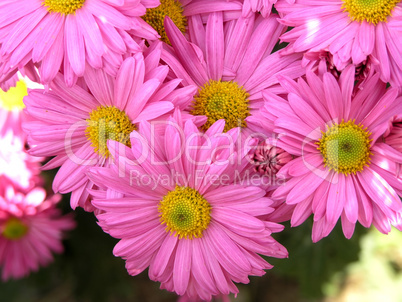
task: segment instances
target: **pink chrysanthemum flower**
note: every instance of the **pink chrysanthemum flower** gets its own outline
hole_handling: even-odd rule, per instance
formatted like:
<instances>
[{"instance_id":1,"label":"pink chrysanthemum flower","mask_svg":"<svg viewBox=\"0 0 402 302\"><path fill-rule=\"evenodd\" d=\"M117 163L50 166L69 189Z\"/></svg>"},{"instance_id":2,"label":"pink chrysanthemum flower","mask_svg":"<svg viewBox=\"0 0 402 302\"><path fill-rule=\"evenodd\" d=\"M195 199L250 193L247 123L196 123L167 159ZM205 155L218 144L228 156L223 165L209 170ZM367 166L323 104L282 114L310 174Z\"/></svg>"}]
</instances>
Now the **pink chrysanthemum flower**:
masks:
<instances>
[{"instance_id":1,"label":"pink chrysanthemum flower","mask_svg":"<svg viewBox=\"0 0 402 302\"><path fill-rule=\"evenodd\" d=\"M388 233L393 225L402 230L402 222L401 218L402 204L398 195L402 195L402 180L398 177L402 154L384 142L381 137L387 129L391 117L402 112L402 99L395 88L386 89L386 85L380 81L378 73L367 81L363 89L359 91L352 97L355 69L351 64L343 72L338 81L329 73L325 73L321 78L311 72L307 72L307 82L300 78L297 83L285 78L280 82L288 91L287 100L269 93L265 93L266 103L263 114L268 128L279 134L278 146L296 157L278 172L290 180L273 193L273 198L285 200L288 205L295 206L291 219L291 226L298 226L314 213L312 238L315 242L328 235L340 217L344 234L349 239L352 235L357 221L367 228L372 224L383 233Z\"/></svg>"},{"instance_id":2,"label":"pink chrysanthemum flower","mask_svg":"<svg viewBox=\"0 0 402 302\"><path fill-rule=\"evenodd\" d=\"M177 79L163 83L168 73L168 66L159 66L160 54L160 49L156 48L147 54L145 61L141 53L126 59L123 63L116 77L112 77L103 71L89 68L84 76L88 90L76 85L71 88L67 88L60 73L50 85L51 90L46 93L42 90L30 90L28 95L25 99L26 109L32 119L25 127L28 133L28 140L33 147L29 153L38 156L56 156L45 165L43 169L51 169L61 166L53 182L53 191L63 193L72 192L70 205L74 208L79 205L89 211L93 209L89 201L87 189L93 188L93 183L89 181L85 173L88 167L108 165L112 159L106 145L107 139L113 139L130 146L129 135L135 129L140 121L157 119L171 111L176 104L190 102L195 89L184 89L174 90L181 81Z\"/></svg>"},{"instance_id":3,"label":"pink chrysanthemum flower","mask_svg":"<svg viewBox=\"0 0 402 302\"><path fill-rule=\"evenodd\" d=\"M198 298L209 301L212 296L239 292L233 282L249 283L248 275L262 276L272 266L257 254L280 258L287 257L287 250L271 237L271 233L281 231L284 227L259 217L272 212L271 200L264 197L266 191L245 181L242 185L236 178L237 169L246 163L246 154L237 151L235 144L240 129L233 129L223 134L224 121L220 120L209 128L206 134L201 133L191 119L187 120L183 128L173 119L169 119L165 134L159 137L152 135L152 124L144 122L131 135L131 150L116 142L109 141L109 147L119 160L114 165L107 168L91 168L89 175L99 187L116 192L115 197L94 200L93 204L102 211L97 217L102 228L112 236L121 239L114 249L114 254L126 260L126 268L131 275L137 275L148 267L151 280L162 282L160 287L194 300Z\"/></svg>"},{"instance_id":4,"label":"pink chrysanthemum flower","mask_svg":"<svg viewBox=\"0 0 402 302\"><path fill-rule=\"evenodd\" d=\"M53 259L52 253L61 253L63 250L62 242L63 232L71 229L76 225L70 216L61 216L60 212L55 206L60 198L56 195L49 199L45 200L45 191L41 188L35 188L25 195L14 191L13 187L8 187L5 195L0 197L0 267L2 271L2 279L7 280L11 278L18 279L26 276L33 271L37 271L40 266L44 266L50 263Z\"/></svg>"},{"instance_id":5,"label":"pink chrysanthemum flower","mask_svg":"<svg viewBox=\"0 0 402 302\"><path fill-rule=\"evenodd\" d=\"M156 32L150 27L139 23L140 16L144 14L147 6L152 7L158 4L157 0L141 1L135 1L123 0L119 1L103 0L20 0L18 1L3 1L0 5L0 17L2 21L0 25L0 62L3 62L0 69L0 73L5 74L11 71L24 66L31 60L35 63L41 63L39 68L42 82L47 84L54 78L62 67L66 83L71 86L76 82L77 78L83 76L87 64L97 69L101 67L114 76L125 54L138 52L142 50L135 40L126 32L134 28L140 39L152 33L156 36Z\"/></svg>"},{"instance_id":6,"label":"pink chrysanthemum flower","mask_svg":"<svg viewBox=\"0 0 402 302\"><path fill-rule=\"evenodd\" d=\"M169 18L165 18L165 27L173 49L167 46L162 58L169 66L177 77L183 79L182 85L196 85L199 89L192 105L187 110L195 116L207 116L207 122L201 127L205 131L220 118L226 120L225 131L240 126L246 130L259 131L259 108L263 105L262 91L267 88L278 93L284 90L278 84L277 75L282 74L295 78L304 74L304 70L301 66L300 61L301 56L297 54L281 57L278 53L270 54L284 28L278 22L276 16L272 13L267 19L260 16L255 16L224 22L223 16L221 12L210 13L205 26L199 24L190 35L191 40L187 41L180 31Z\"/></svg>"},{"instance_id":7,"label":"pink chrysanthemum flower","mask_svg":"<svg viewBox=\"0 0 402 302\"><path fill-rule=\"evenodd\" d=\"M288 52L294 51L298 52L328 50L334 55L334 62L338 69L346 62L351 59L354 65L361 64L370 54L381 63L377 66L381 73L381 78L384 82L388 82L397 87L402 86L402 57L399 52L402 47L402 25L402 3L398 0L375 0L371 1L349 0L333 0L324 2L319 0L296 0L295 4L291 6L279 2L276 8L283 17L281 21L284 25L295 27L281 37L282 41L289 42Z\"/></svg>"}]
</instances>

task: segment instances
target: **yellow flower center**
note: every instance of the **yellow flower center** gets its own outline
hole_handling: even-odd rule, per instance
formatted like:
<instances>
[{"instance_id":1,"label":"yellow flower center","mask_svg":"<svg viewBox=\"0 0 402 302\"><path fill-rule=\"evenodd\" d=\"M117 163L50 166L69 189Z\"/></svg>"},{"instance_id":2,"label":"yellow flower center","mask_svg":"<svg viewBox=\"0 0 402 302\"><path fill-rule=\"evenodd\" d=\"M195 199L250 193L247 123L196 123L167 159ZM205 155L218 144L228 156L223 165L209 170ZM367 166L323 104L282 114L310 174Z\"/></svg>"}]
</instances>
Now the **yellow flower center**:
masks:
<instances>
[{"instance_id":1,"label":"yellow flower center","mask_svg":"<svg viewBox=\"0 0 402 302\"><path fill-rule=\"evenodd\" d=\"M18 219L13 217L9 219L8 219L3 227L2 234L4 237L10 240L17 240L25 236L28 230L28 227L22 222Z\"/></svg>"},{"instance_id":2,"label":"yellow flower center","mask_svg":"<svg viewBox=\"0 0 402 302\"><path fill-rule=\"evenodd\" d=\"M168 192L163 198L158 207L160 214L160 220L162 224L166 224L166 231L177 236L181 239L183 238L190 239L202 237L202 233L208 227L211 217L210 218L211 207L207 200L195 189L188 187L182 187L177 185L175 190Z\"/></svg>"},{"instance_id":3,"label":"yellow flower center","mask_svg":"<svg viewBox=\"0 0 402 302\"><path fill-rule=\"evenodd\" d=\"M362 22L364 20L375 25L379 22L386 22L388 16L391 16L391 13L394 8L401 0L342 0L343 2L342 8L348 13L351 20L356 21Z\"/></svg>"},{"instance_id":4,"label":"yellow flower center","mask_svg":"<svg viewBox=\"0 0 402 302\"><path fill-rule=\"evenodd\" d=\"M161 0L159 7L147 9L146 14L141 18L145 21L155 29L161 37L161 40L170 45L170 42L166 34L164 26L164 20L165 16L169 17L179 29L184 34L187 23L187 19L183 14L183 9L179 1L173 0Z\"/></svg>"},{"instance_id":5,"label":"yellow flower center","mask_svg":"<svg viewBox=\"0 0 402 302\"><path fill-rule=\"evenodd\" d=\"M360 124L356 125L354 120L349 120L347 123L343 122L339 124L335 124L327 129L317 144L319 145L318 149L321 153L324 159L324 165L330 169L346 175L362 171L364 167L370 165L370 143L372 140L368 137L372 134Z\"/></svg>"},{"instance_id":6,"label":"yellow flower center","mask_svg":"<svg viewBox=\"0 0 402 302\"><path fill-rule=\"evenodd\" d=\"M224 132L236 127L245 127L247 126L245 118L250 115L249 110L249 103L248 98L249 94L235 82L226 82L210 80L209 82L199 89L198 94L195 98L191 114L196 115L204 115L208 117L207 122L201 127L205 131L215 122L220 119L224 119L226 122Z\"/></svg>"},{"instance_id":7,"label":"yellow flower center","mask_svg":"<svg viewBox=\"0 0 402 302\"><path fill-rule=\"evenodd\" d=\"M46 7L49 12L54 12L59 13L64 15L73 14L74 14L76 10L80 9L84 4L85 0L44 0L42 4Z\"/></svg>"},{"instance_id":8,"label":"yellow flower center","mask_svg":"<svg viewBox=\"0 0 402 302\"><path fill-rule=\"evenodd\" d=\"M15 87L12 87L6 92L0 89L0 108L4 108L5 110L12 111L14 110L21 111L25 106L23 102L23 98L27 95L28 95L26 83L22 80L19 80L16 85Z\"/></svg>"},{"instance_id":9,"label":"yellow flower center","mask_svg":"<svg viewBox=\"0 0 402 302\"><path fill-rule=\"evenodd\" d=\"M109 107L101 106L93 110L90 114L90 118L86 120L87 122L87 126L85 131L88 139L91 143L97 153L103 156L108 157L110 154L107 147L107 140L110 139L124 144L129 147L131 147L130 138L130 133L138 128L132 123L126 113L113 106Z\"/></svg>"}]
</instances>

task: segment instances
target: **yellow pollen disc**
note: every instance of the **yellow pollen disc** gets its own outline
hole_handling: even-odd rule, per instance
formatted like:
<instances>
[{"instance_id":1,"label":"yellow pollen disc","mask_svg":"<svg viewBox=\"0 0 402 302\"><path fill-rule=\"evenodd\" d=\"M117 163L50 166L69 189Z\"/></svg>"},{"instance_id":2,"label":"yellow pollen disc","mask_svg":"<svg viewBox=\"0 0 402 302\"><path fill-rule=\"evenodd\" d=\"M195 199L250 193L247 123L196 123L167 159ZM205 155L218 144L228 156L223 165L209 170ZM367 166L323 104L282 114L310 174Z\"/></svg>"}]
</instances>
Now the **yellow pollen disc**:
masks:
<instances>
[{"instance_id":1,"label":"yellow pollen disc","mask_svg":"<svg viewBox=\"0 0 402 302\"><path fill-rule=\"evenodd\" d=\"M160 220L162 224L166 224L166 231L177 236L181 239L183 238L190 239L202 237L202 233L208 227L211 217L210 218L211 207L207 200L195 189L188 187L183 187L176 185L175 190L168 192L159 203L158 209L160 213Z\"/></svg>"},{"instance_id":2,"label":"yellow pollen disc","mask_svg":"<svg viewBox=\"0 0 402 302\"><path fill-rule=\"evenodd\" d=\"M50 12L54 12L59 13L64 15L73 14L74 14L76 10L80 9L84 4L85 0L44 0L42 3L47 9Z\"/></svg>"},{"instance_id":3,"label":"yellow pollen disc","mask_svg":"<svg viewBox=\"0 0 402 302\"><path fill-rule=\"evenodd\" d=\"M16 85L15 87L12 87L6 92L0 89L0 108L10 111L16 110L17 111L21 111L25 106L23 102L23 99L27 94L28 96L27 87L23 80L19 80Z\"/></svg>"},{"instance_id":4,"label":"yellow pollen disc","mask_svg":"<svg viewBox=\"0 0 402 302\"><path fill-rule=\"evenodd\" d=\"M208 117L207 122L201 127L205 131L215 122L220 119L224 119L226 123L224 130L225 132L236 127L245 127L247 126L245 118L250 115L249 110L249 103L248 98L249 94L240 86L235 82L230 81L226 82L210 80L204 87L200 88L194 102L191 114L196 115L204 115Z\"/></svg>"},{"instance_id":5,"label":"yellow pollen disc","mask_svg":"<svg viewBox=\"0 0 402 302\"><path fill-rule=\"evenodd\" d=\"M368 166L370 163L370 143L372 140L368 137L372 134L360 124L356 125L354 120L349 120L348 122L344 122L328 127L327 131L322 136L317 144L319 145L318 149L321 153L324 159L324 165L331 170L347 175L358 172L363 170L364 166Z\"/></svg>"},{"instance_id":6,"label":"yellow pollen disc","mask_svg":"<svg viewBox=\"0 0 402 302\"><path fill-rule=\"evenodd\" d=\"M10 240L17 240L21 238L27 233L28 229L28 227L22 222L18 219L13 217L9 219L8 219L4 226L3 225L2 235L6 238Z\"/></svg>"},{"instance_id":7,"label":"yellow pollen disc","mask_svg":"<svg viewBox=\"0 0 402 302\"><path fill-rule=\"evenodd\" d=\"M95 152L107 158L110 154L107 148L107 140L113 140L124 144L129 147L131 147L130 138L130 133L138 128L132 123L126 113L113 106L109 107L101 106L93 110L90 114L90 118L86 120L88 124L85 131L87 138L91 142Z\"/></svg>"},{"instance_id":8,"label":"yellow pollen disc","mask_svg":"<svg viewBox=\"0 0 402 302\"><path fill-rule=\"evenodd\" d=\"M342 0L343 2L342 8L348 13L351 20L361 22L365 20L366 21L375 25L380 22L386 22L388 16L391 16L392 11L396 5L401 1L399 0Z\"/></svg>"},{"instance_id":9,"label":"yellow pollen disc","mask_svg":"<svg viewBox=\"0 0 402 302\"><path fill-rule=\"evenodd\" d=\"M155 8L151 8L147 9L146 14L141 18L146 22L154 28L158 33L161 37L162 41L170 45L170 42L166 34L164 26L164 20L165 16L169 17L182 33L184 33L187 24L187 20L183 13L183 9L179 1L173 0L161 0L159 6Z\"/></svg>"}]
</instances>

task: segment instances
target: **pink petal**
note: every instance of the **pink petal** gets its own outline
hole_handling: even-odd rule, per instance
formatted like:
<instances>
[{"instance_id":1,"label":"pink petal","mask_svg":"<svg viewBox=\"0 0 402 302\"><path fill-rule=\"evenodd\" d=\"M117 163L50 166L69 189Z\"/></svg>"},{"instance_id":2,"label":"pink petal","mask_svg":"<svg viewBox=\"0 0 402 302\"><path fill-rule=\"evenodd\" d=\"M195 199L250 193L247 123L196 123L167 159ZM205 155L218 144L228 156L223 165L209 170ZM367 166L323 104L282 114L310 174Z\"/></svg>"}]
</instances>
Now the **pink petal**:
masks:
<instances>
[{"instance_id":1,"label":"pink petal","mask_svg":"<svg viewBox=\"0 0 402 302\"><path fill-rule=\"evenodd\" d=\"M224 40L223 27L222 12L216 12L210 14L208 18L206 29L206 56L208 72L208 77L213 80L218 81L221 79L223 70L224 48Z\"/></svg>"}]
</instances>

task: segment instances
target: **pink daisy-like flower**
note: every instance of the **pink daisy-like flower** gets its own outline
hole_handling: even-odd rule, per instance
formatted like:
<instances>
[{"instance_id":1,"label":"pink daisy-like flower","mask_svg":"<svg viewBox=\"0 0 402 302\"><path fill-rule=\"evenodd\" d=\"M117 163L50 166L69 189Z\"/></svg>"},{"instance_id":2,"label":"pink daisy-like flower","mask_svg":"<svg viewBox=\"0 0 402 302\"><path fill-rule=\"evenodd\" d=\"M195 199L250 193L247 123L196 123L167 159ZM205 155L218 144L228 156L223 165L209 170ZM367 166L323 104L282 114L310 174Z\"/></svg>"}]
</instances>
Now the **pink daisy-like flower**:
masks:
<instances>
[{"instance_id":1,"label":"pink daisy-like flower","mask_svg":"<svg viewBox=\"0 0 402 302\"><path fill-rule=\"evenodd\" d=\"M300 61L301 55L297 54L281 57L278 53L270 54L284 28L278 22L276 16L272 13L267 19L260 16L255 16L224 22L222 12L215 12L210 14L205 26L200 24L190 30L190 38L188 42L180 31L169 18L165 18L165 27L173 49L166 45L166 51L162 53L162 58L169 66L177 77L183 79L182 85L196 85L199 89L192 105L187 109L192 115L207 116L207 121L201 128L206 131L215 121L222 119L226 120L225 131L240 126L245 130L259 131L259 108L263 106L262 92L265 88L278 93L284 91L278 84L277 75L282 74L294 78L304 74L304 70L301 66Z\"/></svg>"},{"instance_id":2,"label":"pink daisy-like flower","mask_svg":"<svg viewBox=\"0 0 402 302\"><path fill-rule=\"evenodd\" d=\"M275 6L282 16L281 23L295 28L281 36L282 41L289 42L288 52L299 52L327 50L334 55L334 62L339 70L350 58L355 66L366 60L367 56L371 55L381 63L377 67L381 73L381 78L384 82L388 82L397 87L402 86L402 57L399 52L402 47L402 3L398 0L375 0L370 2L357 0L332 0L324 2L319 0L296 0L295 4L290 6L282 2Z\"/></svg>"},{"instance_id":3,"label":"pink daisy-like flower","mask_svg":"<svg viewBox=\"0 0 402 302\"><path fill-rule=\"evenodd\" d=\"M52 253L61 253L63 250L62 242L63 232L71 229L76 225L70 216L61 216L60 212L55 206L60 198L56 195L45 201L46 193L42 188L35 188L25 195L14 191L13 187L8 187L4 196L0 196L0 267L2 271L2 279L7 280L11 278L18 279L26 276L32 271L37 271L40 266L44 266L50 263L53 259Z\"/></svg>"},{"instance_id":4,"label":"pink daisy-like flower","mask_svg":"<svg viewBox=\"0 0 402 302\"><path fill-rule=\"evenodd\" d=\"M0 69L0 73L5 74L24 66L31 60L35 63L41 63L39 68L42 82L47 84L54 78L62 67L66 83L71 86L76 82L77 78L83 76L87 64L97 69L102 68L114 76L126 53L133 53L142 51L137 42L126 32L134 28L140 39L152 33L156 36L156 32L148 25L145 29L139 21L141 15L145 14L146 8L158 5L157 0L139 1L122 0L118 1L104 0L65 0L61 1L49 0L21 0L19 1L3 1L0 5L0 45L0 62L3 62Z\"/></svg>"},{"instance_id":5,"label":"pink daisy-like flower","mask_svg":"<svg viewBox=\"0 0 402 302\"><path fill-rule=\"evenodd\" d=\"M278 173L289 179L285 185L278 188L273 194L275 198L285 200L288 205L294 206L291 222L292 227L299 225L314 213L312 238L315 242L328 235L340 217L344 234L349 239L352 235L357 221L367 228L372 224L383 233L388 233L393 225L402 230L402 222L401 218L402 204L398 195L402 195L402 181L399 177L399 166L402 161L402 154L383 141L381 137L387 129L390 118L402 111L402 98L398 97L398 90L394 88L386 89L386 84L380 81L380 75L376 74L367 81L363 89L352 96L355 70L351 64L342 73L338 81L329 73L324 73L322 79L312 72L307 72L307 82L300 78L297 82L283 78L281 83L288 91L287 100L269 93L265 92L266 103L263 113L267 127L280 135L277 145L296 157L282 168Z\"/></svg>"},{"instance_id":6,"label":"pink daisy-like flower","mask_svg":"<svg viewBox=\"0 0 402 302\"><path fill-rule=\"evenodd\" d=\"M89 181L85 173L88 168L95 165L108 165L112 159L106 145L107 139L112 139L130 145L129 134L136 129L139 122L145 120L154 120L171 111L176 103L190 101L195 89L184 89L174 90L181 81L176 79L163 84L169 70L167 66L159 66L160 47L148 52L145 61L141 53L126 59L123 63L116 77L112 77L103 71L89 68L84 76L88 91L75 84L72 88L67 88L60 73L50 85L51 91L46 93L42 90L30 90L28 95L25 99L26 109L32 120L25 125L28 135L28 140L33 147L29 153L38 156L56 156L45 165L43 169L51 169L61 166L53 182L53 191L63 193L72 192L71 199L72 209L79 205L89 211L93 209L88 199L88 193L86 189L93 187L93 183Z\"/></svg>"},{"instance_id":7,"label":"pink daisy-like flower","mask_svg":"<svg viewBox=\"0 0 402 302\"><path fill-rule=\"evenodd\" d=\"M102 228L112 236L121 239L114 249L114 254L126 260L126 268L131 275L137 275L148 267L149 276L152 280L161 282L161 287L194 300L199 297L204 300L210 300L212 296L239 292L233 282L249 283L248 275L262 276L272 266L257 254L280 258L287 257L287 250L271 237L271 233L282 231L282 226L259 217L272 212L271 200L265 197L265 190L246 182L242 184L236 179L237 169L247 163L246 154L237 152L236 141L240 129L233 129L223 134L224 120L217 121L204 135L191 120L187 120L182 128L174 119L170 119L164 135L159 137L152 135L152 124L142 122L138 130L131 133L131 149L109 140L109 147L119 160L107 168L91 168L89 175L101 189L116 192L112 198L94 199L93 204L102 211L97 217Z\"/></svg>"}]
</instances>

